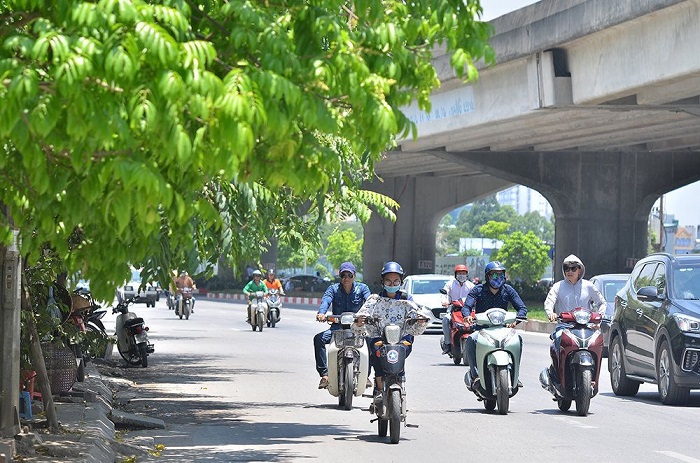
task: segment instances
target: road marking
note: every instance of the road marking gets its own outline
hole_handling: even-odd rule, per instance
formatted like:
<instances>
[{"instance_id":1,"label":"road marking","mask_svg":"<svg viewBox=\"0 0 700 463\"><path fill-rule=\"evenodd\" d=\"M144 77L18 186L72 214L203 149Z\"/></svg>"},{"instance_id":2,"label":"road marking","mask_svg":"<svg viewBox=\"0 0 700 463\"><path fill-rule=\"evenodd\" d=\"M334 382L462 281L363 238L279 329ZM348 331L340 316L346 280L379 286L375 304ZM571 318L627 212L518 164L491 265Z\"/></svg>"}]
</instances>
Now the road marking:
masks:
<instances>
[{"instance_id":1,"label":"road marking","mask_svg":"<svg viewBox=\"0 0 700 463\"><path fill-rule=\"evenodd\" d=\"M554 418L558 420L563 421L570 425L576 426L583 429L594 429L597 427L595 426L582 424L579 420L577 420L570 418L559 416L555 416Z\"/></svg>"},{"instance_id":2,"label":"road marking","mask_svg":"<svg viewBox=\"0 0 700 463\"><path fill-rule=\"evenodd\" d=\"M656 453L659 453L678 460L688 463L700 463L700 460L681 454L671 451L656 451Z\"/></svg>"}]
</instances>

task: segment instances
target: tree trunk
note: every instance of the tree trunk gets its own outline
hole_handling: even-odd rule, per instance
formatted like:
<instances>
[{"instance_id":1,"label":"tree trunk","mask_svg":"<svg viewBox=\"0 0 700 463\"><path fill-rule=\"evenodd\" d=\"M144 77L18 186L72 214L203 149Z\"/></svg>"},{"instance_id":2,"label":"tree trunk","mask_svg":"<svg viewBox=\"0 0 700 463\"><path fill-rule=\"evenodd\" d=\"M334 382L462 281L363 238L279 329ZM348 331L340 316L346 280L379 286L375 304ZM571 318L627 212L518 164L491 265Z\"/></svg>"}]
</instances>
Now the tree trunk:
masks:
<instances>
[{"instance_id":1,"label":"tree trunk","mask_svg":"<svg viewBox=\"0 0 700 463\"><path fill-rule=\"evenodd\" d=\"M56 409L53 400L50 383L37 330L36 324L33 315L27 317L28 320L31 343L30 348L31 362L36 372L49 427L52 433L57 433L59 430L59 426Z\"/></svg>"}]
</instances>

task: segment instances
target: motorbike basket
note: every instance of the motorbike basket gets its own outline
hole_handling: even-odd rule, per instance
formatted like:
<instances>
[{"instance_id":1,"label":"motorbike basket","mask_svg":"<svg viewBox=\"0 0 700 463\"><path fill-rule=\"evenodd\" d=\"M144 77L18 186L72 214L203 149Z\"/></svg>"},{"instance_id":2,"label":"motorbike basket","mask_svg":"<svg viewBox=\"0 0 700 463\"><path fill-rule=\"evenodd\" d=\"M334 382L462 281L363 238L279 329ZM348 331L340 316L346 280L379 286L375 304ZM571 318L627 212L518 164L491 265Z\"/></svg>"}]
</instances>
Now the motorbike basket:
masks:
<instances>
[{"instance_id":1,"label":"motorbike basket","mask_svg":"<svg viewBox=\"0 0 700 463\"><path fill-rule=\"evenodd\" d=\"M333 342L337 348L348 347L354 347L359 348L364 345L364 338L360 336L355 335L352 330L336 330L333 334Z\"/></svg>"},{"instance_id":2,"label":"motorbike basket","mask_svg":"<svg viewBox=\"0 0 700 463\"><path fill-rule=\"evenodd\" d=\"M381 347L380 354L381 364L383 369L387 375L396 375L403 372L406 358L406 346L399 344L397 345L386 345Z\"/></svg>"}]
</instances>

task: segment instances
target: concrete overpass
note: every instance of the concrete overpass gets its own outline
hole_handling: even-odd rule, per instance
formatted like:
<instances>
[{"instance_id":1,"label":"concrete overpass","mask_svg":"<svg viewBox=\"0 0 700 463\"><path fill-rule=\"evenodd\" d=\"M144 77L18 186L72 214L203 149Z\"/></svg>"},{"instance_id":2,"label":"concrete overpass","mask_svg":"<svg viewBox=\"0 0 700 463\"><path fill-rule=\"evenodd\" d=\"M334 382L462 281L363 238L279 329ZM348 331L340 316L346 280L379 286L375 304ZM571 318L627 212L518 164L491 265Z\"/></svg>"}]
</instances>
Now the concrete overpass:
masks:
<instances>
[{"instance_id":1,"label":"concrete overpass","mask_svg":"<svg viewBox=\"0 0 700 463\"><path fill-rule=\"evenodd\" d=\"M364 267L366 281L373 281L384 260L397 259L409 273L430 273L435 259L435 236L439 220L448 211L518 183L539 191L551 203L556 219L556 262L575 252L587 264L587 274L630 271L629 260L647 255L647 220L652 205L660 195L700 179L700 0L544 0L491 21L496 31L491 42L498 56L495 66L481 69L478 83L466 85L454 77L446 54L435 59L443 86L432 98L432 111L426 115L413 106L406 112L418 124L419 138L403 141L376 166L383 180L368 187L389 195L401 204L396 224L376 216L365 226Z\"/></svg>"}]
</instances>

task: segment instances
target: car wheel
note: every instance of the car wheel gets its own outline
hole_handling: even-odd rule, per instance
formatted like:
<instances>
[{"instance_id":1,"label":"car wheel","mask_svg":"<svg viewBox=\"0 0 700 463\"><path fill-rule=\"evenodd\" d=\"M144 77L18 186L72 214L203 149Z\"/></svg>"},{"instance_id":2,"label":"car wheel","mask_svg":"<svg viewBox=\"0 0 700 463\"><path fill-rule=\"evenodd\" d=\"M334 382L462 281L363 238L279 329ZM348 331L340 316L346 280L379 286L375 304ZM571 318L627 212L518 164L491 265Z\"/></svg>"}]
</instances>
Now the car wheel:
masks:
<instances>
[{"instance_id":1,"label":"car wheel","mask_svg":"<svg viewBox=\"0 0 700 463\"><path fill-rule=\"evenodd\" d=\"M662 403L668 405L683 405L688 401L690 393L690 389L685 387L678 386L673 376L673 361L668 342L665 339L661 344L657 356L657 363L656 367L657 373L657 385L660 397Z\"/></svg>"},{"instance_id":2,"label":"car wheel","mask_svg":"<svg viewBox=\"0 0 700 463\"><path fill-rule=\"evenodd\" d=\"M638 391L640 385L640 381L631 380L627 378L624 366L623 350L622 346L621 337L617 336L613 341L611 347L611 354L608 360L610 364L610 374L611 384L614 394L620 396L634 396Z\"/></svg>"}]
</instances>

